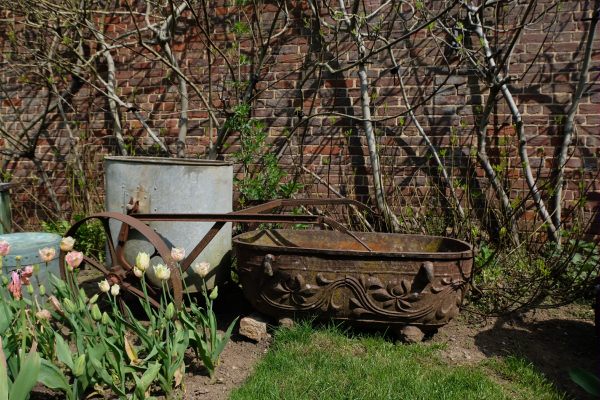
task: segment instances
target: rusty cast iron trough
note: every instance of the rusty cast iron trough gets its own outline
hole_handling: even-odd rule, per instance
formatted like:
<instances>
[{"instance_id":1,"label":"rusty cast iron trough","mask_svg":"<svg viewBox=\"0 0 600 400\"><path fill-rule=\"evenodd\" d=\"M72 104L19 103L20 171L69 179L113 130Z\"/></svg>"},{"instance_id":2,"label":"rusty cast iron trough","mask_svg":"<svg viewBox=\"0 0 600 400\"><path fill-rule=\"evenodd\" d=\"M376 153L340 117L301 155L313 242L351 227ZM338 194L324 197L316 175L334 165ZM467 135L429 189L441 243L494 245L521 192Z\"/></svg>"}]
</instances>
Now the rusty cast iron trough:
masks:
<instances>
[{"instance_id":1,"label":"rusty cast iron trough","mask_svg":"<svg viewBox=\"0 0 600 400\"><path fill-rule=\"evenodd\" d=\"M248 232L234 238L233 246L237 259L240 279L245 295L255 308L264 313L277 318L303 316L350 321L356 323L395 325L416 325L424 331L433 330L449 322L458 312L467 289L472 267L473 252L470 245L459 240L433 236L380 233L353 233L356 238L344 232L323 230L264 230Z\"/></svg>"}]
</instances>

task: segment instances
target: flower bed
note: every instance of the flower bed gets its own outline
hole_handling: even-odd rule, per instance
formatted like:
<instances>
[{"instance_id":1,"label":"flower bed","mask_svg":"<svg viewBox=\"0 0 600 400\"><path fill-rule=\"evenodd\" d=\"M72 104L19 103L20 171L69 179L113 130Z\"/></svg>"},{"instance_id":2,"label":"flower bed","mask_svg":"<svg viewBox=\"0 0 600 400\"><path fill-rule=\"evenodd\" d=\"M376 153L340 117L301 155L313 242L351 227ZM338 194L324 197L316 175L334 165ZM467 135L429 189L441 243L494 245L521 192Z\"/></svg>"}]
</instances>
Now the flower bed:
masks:
<instances>
[{"instance_id":1,"label":"flower bed","mask_svg":"<svg viewBox=\"0 0 600 400\"><path fill-rule=\"evenodd\" d=\"M218 294L218 287L208 291L205 282L203 293L206 307L201 307L190 300L189 307L176 308L167 285L172 270L161 264L151 266L149 254L138 253L134 273L145 296L139 299L141 317L120 299L120 286L103 279L98 285L99 291L90 297L78 284L78 276L84 253L74 250L75 241L68 236L61 241L61 250L66 252L65 261L67 274L65 282L52 275L50 280L55 289L53 295L47 295L45 287L37 281L37 275L56 255L53 249L40 249L41 265L19 266L7 276L2 274L0 288L0 393L8 393L11 400L26 399L37 383L63 394L68 399L81 399L94 393L104 396L110 394L135 399L142 399L154 394L172 395L181 390L186 368L184 354L190 347L212 377L219 364L220 355L229 339L235 319L224 334L218 334L213 302ZM146 275L150 269L163 286L155 306L151 302L147 292ZM207 263L197 263L191 267L203 280L210 267ZM2 258L10 253L10 244L0 240L0 272ZM183 260L184 249L173 248L171 256L177 261Z\"/></svg>"}]
</instances>

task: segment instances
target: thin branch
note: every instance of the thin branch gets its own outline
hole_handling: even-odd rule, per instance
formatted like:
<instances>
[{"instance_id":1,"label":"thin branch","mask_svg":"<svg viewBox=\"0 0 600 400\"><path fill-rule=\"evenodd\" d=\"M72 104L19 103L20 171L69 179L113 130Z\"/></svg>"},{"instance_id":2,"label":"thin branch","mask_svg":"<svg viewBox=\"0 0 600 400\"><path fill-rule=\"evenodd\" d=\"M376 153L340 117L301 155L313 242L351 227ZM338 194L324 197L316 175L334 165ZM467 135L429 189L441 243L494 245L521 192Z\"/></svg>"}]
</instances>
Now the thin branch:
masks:
<instances>
[{"instance_id":1,"label":"thin branch","mask_svg":"<svg viewBox=\"0 0 600 400\"><path fill-rule=\"evenodd\" d=\"M556 168L556 173L555 194L553 198L554 224L559 230L558 234L560 235L560 229L562 225L562 211L564 172L569 148L571 144L574 130L574 120L578 106L584 93L584 89L587 85L587 79L596 32L596 28L599 20L600 8L600 1L596 0L595 7L587 32L587 38L579 76L576 88L570 106L567 111L563 131L563 139L557 159Z\"/></svg>"}]
</instances>

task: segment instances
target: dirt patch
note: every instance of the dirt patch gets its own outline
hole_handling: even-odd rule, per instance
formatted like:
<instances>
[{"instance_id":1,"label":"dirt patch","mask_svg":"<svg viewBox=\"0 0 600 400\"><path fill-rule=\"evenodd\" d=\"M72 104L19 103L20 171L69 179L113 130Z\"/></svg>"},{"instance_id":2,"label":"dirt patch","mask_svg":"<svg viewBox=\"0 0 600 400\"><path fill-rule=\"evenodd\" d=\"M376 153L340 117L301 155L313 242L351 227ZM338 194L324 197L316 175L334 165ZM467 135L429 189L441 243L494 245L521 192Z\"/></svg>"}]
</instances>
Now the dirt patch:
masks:
<instances>
[{"instance_id":1,"label":"dirt patch","mask_svg":"<svg viewBox=\"0 0 600 400\"><path fill-rule=\"evenodd\" d=\"M213 383L210 379L202 367L193 365L188 371L188 375L185 380L185 399L199 399L222 400L228 399L232 390L242 385L243 383L252 373L256 364L268 350L269 343L265 341L257 343L251 343L239 337L233 337L226 347L222 355L221 365L216 374Z\"/></svg>"},{"instance_id":2,"label":"dirt patch","mask_svg":"<svg viewBox=\"0 0 600 400\"><path fill-rule=\"evenodd\" d=\"M592 308L581 305L571 305L559 309L549 310L538 310L510 318L491 318L482 320L465 313L440 330L431 340L435 343L446 343L447 347L442 352L442 356L449 362L459 364L470 364L479 362L489 357L514 355L524 358L533 364L537 370L541 372L560 390L577 399L594 399L571 381L568 370L578 367L594 372L598 367L598 344L595 334Z\"/></svg>"}]
</instances>

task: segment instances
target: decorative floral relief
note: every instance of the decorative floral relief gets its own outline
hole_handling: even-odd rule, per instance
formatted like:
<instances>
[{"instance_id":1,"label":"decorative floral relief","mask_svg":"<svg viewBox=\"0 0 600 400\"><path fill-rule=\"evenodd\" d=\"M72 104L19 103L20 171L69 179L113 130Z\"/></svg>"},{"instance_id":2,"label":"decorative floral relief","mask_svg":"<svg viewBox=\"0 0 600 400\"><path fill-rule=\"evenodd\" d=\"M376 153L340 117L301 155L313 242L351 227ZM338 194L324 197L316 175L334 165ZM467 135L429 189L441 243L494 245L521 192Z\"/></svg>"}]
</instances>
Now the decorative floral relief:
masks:
<instances>
[{"instance_id":1,"label":"decorative floral relief","mask_svg":"<svg viewBox=\"0 0 600 400\"><path fill-rule=\"evenodd\" d=\"M332 317L348 317L358 319L390 321L399 320L403 322L415 321L433 323L445 323L457 313L467 282L446 277L436 280L435 285L430 283L415 285L409 280L403 279L399 282L384 283L378 277L371 275L348 276L329 279L322 273L316 275L313 283L307 283L302 273L298 272L292 274L279 272L273 277L263 282L259 291L261 300L273 308L293 312L307 312L318 310L327 313ZM339 303L340 296L346 297L343 305Z\"/></svg>"}]
</instances>

